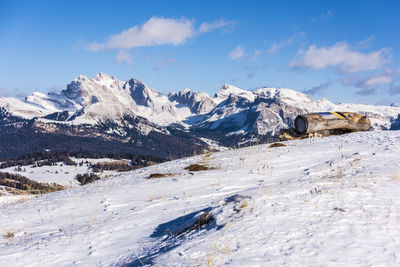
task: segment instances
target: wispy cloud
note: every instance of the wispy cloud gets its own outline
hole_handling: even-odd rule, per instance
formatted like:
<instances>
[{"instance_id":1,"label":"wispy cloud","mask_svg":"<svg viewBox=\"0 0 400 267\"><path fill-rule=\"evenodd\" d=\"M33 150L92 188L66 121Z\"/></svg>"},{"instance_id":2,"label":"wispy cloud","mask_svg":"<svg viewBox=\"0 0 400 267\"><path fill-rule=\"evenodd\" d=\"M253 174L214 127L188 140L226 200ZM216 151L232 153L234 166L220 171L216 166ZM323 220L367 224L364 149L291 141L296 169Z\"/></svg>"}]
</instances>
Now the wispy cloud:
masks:
<instances>
[{"instance_id":1,"label":"wispy cloud","mask_svg":"<svg viewBox=\"0 0 400 267\"><path fill-rule=\"evenodd\" d=\"M250 65L245 65L242 69L244 74L245 72L248 79L251 79L258 73L267 66L265 65L267 64L262 65L252 64L248 64Z\"/></svg>"},{"instance_id":2,"label":"wispy cloud","mask_svg":"<svg viewBox=\"0 0 400 267\"><path fill-rule=\"evenodd\" d=\"M297 34L294 34L287 39L277 43L278 42L273 42L275 43L271 44L267 51L270 54L276 54L280 49L293 43L296 38L300 38L304 39L305 37L305 33L303 32L301 32Z\"/></svg>"},{"instance_id":3,"label":"wispy cloud","mask_svg":"<svg viewBox=\"0 0 400 267\"><path fill-rule=\"evenodd\" d=\"M355 95L362 96L368 96L373 95L377 93L377 88L369 88L367 89L362 89L356 92Z\"/></svg>"},{"instance_id":4,"label":"wispy cloud","mask_svg":"<svg viewBox=\"0 0 400 267\"><path fill-rule=\"evenodd\" d=\"M255 50L251 58L251 61L256 61L259 57L260 56L264 53L263 52L262 50Z\"/></svg>"},{"instance_id":5,"label":"wispy cloud","mask_svg":"<svg viewBox=\"0 0 400 267\"><path fill-rule=\"evenodd\" d=\"M129 55L128 51L122 49L120 50L119 50L114 59L115 62L121 64L121 63L125 63L129 65L132 65L132 60L130 54Z\"/></svg>"},{"instance_id":6,"label":"wispy cloud","mask_svg":"<svg viewBox=\"0 0 400 267\"><path fill-rule=\"evenodd\" d=\"M229 53L228 58L233 60L238 59L244 56L245 49L240 45L239 45L235 48Z\"/></svg>"},{"instance_id":7,"label":"wispy cloud","mask_svg":"<svg viewBox=\"0 0 400 267\"><path fill-rule=\"evenodd\" d=\"M363 53L352 49L347 42L339 42L330 47L321 47L319 49L316 45L312 45L306 50L300 50L298 53L299 58L292 60L289 64L289 66L295 69L300 68L308 68L316 70L322 69L331 66L338 67L342 73L353 73L361 71L375 70L390 62L391 60L391 48L383 48L379 50L368 53Z\"/></svg>"},{"instance_id":8,"label":"wispy cloud","mask_svg":"<svg viewBox=\"0 0 400 267\"><path fill-rule=\"evenodd\" d=\"M375 40L375 36L373 35L369 36L368 38L357 43L357 47L361 49L367 48L371 46L371 43Z\"/></svg>"},{"instance_id":9,"label":"wispy cloud","mask_svg":"<svg viewBox=\"0 0 400 267\"><path fill-rule=\"evenodd\" d=\"M387 84L391 82L392 82L392 78L390 75L384 74L382 75L380 75L372 76L367 79L362 83L362 87L369 87L378 85Z\"/></svg>"},{"instance_id":10,"label":"wispy cloud","mask_svg":"<svg viewBox=\"0 0 400 267\"><path fill-rule=\"evenodd\" d=\"M175 64L176 64L176 60L172 58L167 58L169 59L159 59L153 68L153 71L157 71L171 67Z\"/></svg>"},{"instance_id":11,"label":"wispy cloud","mask_svg":"<svg viewBox=\"0 0 400 267\"><path fill-rule=\"evenodd\" d=\"M220 19L213 22L205 22L201 24L198 30L199 33L205 33L213 31L219 29L223 28L227 29L231 29L233 26L237 24L237 22L230 20L232 21L228 21L223 19Z\"/></svg>"},{"instance_id":12,"label":"wispy cloud","mask_svg":"<svg viewBox=\"0 0 400 267\"><path fill-rule=\"evenodd\" d=\"M382 73L377 73L363 77L358 77L360 76L354 75L348 76L342 79L342 84L347 85L354 86L360 88L369 88L383 85L388 84L392 82L392 70L386 70L386 72Z\"/></svg>"},{"instance_id":13,"label":"wispy cloud","mask_svg":"<svg viewBox=\"0 0 400 267\"><path fill-rule=\"evenodd\" d=\"M328 20L332 18L334 16L335 12L333 9L331 9L327 11L320 14L320 16L314 17L309 18L309 20L311 23L315 23L319 21L320 20Z\"/></svg>"},{"instance_id":14,"label":"wispy cloud","mask_svg":"<svg viewBox=\"0 0 400 267\"><path fill-rule=\"evenodd\" d=\"M313 96L321 92L326 90L331 87L334 83L335 82L329 81L322 83L316 86L312 87L309 89L303 91L305 94Z\"/></svg>"},{"instance_id":15,"label":"wispy cloud","mask_svg":"<svg viewBox=\"0 0 400 267\"><path fill-rule=\"evenodd\" d=\"M188 39L196 35L209 32L223 28L231 27L236 23L233 21L227 21L222 19L212 22L205 22L201 24L198 30L194 27L194 21L186 18L175 19L153 16L143 24L134 26L117 34L112 35L103 42L93 42L86 45L85 48L90 51L99 51L116 49L123 50L140 47L146 47L164 45L171 45L176 46L184 44Z\"/></svg>"},{"instance_id":16,"label":"wispy cloud","mask_svg":"<svg viewBox=\"0 0 400 267\"><path fill-rule=\"evenodd\" d=\"M332 9L328 10L329 11L323 13L320 15L321 19L326 20L327 20L333 17L335 12L333 9Z\"/></svg>"}]
</instances>

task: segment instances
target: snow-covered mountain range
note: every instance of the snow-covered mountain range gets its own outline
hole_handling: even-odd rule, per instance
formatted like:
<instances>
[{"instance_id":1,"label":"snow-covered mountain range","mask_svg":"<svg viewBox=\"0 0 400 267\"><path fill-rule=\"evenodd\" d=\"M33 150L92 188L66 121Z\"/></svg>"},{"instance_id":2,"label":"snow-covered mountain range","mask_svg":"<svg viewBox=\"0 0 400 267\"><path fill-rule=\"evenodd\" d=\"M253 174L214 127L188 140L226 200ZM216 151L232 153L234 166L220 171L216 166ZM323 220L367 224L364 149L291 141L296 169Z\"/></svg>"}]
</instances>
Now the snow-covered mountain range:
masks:
<instances>
[{"instance_id":1,"label":"snow-covered mountain range","mask_svg":"<svg viewBox=\"0 0 400 267\"><path fill-rule=\"evenodd\" d=\"M130 152L140 154L157 155L164 158L173 158L192 154L208 148L212 143L227 146L233 146L255 142L264 142L276 140L278 133L281 129L292 127L294 119L298 114L323 111L355 111L368 115L371 119L374 129L400 129L400 107L351 104L335 104L325 99L315 100L304 94L293 90L280 88L263 88L253 91L244 90L231 85L222 85L221 89L212 97L203 92L195 92L189 89L163 94L136 79L121 81L114 77L100 73L91 79L81 75L68 84L66 89L58 93L45 94L36 92L22 100L14 98L0 97L0 141L5 142L18 135L17 148L1 145L0 156L9 156L46 149L60 150L67 145L73 145L70 149L89 150L103 149L118 152ZM88 138L96 138L97 142L89 142ZM31 145L26 147L28 141Z\"/></svg>"}]
</instances>

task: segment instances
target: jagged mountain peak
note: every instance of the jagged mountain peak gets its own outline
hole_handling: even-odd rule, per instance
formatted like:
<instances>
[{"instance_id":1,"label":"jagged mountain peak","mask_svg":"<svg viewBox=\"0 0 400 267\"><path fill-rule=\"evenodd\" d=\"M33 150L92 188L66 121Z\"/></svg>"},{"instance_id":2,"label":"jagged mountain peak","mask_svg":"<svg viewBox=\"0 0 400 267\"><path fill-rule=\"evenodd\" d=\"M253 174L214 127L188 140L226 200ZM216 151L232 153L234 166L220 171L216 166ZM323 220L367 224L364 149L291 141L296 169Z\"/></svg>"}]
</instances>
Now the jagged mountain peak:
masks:
<instances>
[{"instance_id":1,"label":"jagged mountain peak","mask_svg":"<svg viewBox=\"0 0 400 267\"><path fill-rule=\"evenodd\" d=\"M153 95L157 93L155 92L143 82L139 80L132 78L126 82L124 86L124 90L128 90L133 100L139 105L147 106L151 106L154 101L153 96Z\"/></svg>"},{"instance_id":2,"label":"jagged mountain peak","mask_svg":"<svg viewBox=\"0 0 400 267\"><path fill-rule=\"evenodd\" d=\"M291 101L292 103L296 102L297 103L301 103L313 101L311 97L301 92L296 91L291 89L283 88L279 88L265 87L255 90L254 93L259 97L261 97L271 99L275 99L285 101Z\"/></svg>"},{"instance_id":3,"label":"jagged mountain peak","mask_svg":"<svg viewBox=\"0 0 400 267\"><path fill-rule=\"evenodd\" d=\"M215 95L215 100L216 98L217 102L220 102L228 98L231 94L247 98L248 99L251 101L254 101L255 97L254 93L250 91L242 89L238 87L228 84L223 84L220 89Z\"/></svg>"},{"instance_id":4,"label":"jagged mountain peak","mask_svg":"<svg viewBox=\"0 0 400 267\"><path fill-rule=\"evenodd\" d=\"M217 104L215 99L211 98L207 93L203 92L195 92L188 88L185 88L177 93L173 92L168 94L169 101L175 101L180 104L185 105L189 107L192 113L197 114L202 114L210 112Z\"/></svg>"},{"instance_id":5,"label":"jagged mountain peak","mask_svg":"<svg viewBox=\"0 0 400 267\"><path fill-rule=\"evenodd\" d=\"M97 80L110 79L114 80L117 79L113 76L111 76L102 72L98 72L100 73L96 74L95 79Z\"/></svg>"}]
</instances>

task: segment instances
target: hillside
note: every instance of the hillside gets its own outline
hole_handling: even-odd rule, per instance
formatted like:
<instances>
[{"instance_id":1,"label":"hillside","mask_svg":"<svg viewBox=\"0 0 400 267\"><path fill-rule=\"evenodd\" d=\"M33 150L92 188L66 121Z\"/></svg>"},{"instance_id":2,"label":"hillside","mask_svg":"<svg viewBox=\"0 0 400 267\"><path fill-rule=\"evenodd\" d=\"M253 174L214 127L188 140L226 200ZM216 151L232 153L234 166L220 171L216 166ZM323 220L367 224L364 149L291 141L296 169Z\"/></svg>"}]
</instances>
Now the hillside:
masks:
<instances>
[{"instance_id":1,"label":"hillside","mask_svg":"<svg viewBox=\"0 0 400 267\"><path fill-rule=\"evenodd\" d=\"M74 186L66 190L40 196L17 203L1 206L0 266L56 266L65 265L98 266L140 266L144 264L158 266L283 265L397 266L399 259L400 205L400 131L370 131L337 136L283 142L286 146L270 148L267 144L206 154L164 163L116 175L84 186ZM208 166L207 170L196 171L184 169L193 163ZM147 179L152 175L159 178Z\"/></svg>"}]
</instances>

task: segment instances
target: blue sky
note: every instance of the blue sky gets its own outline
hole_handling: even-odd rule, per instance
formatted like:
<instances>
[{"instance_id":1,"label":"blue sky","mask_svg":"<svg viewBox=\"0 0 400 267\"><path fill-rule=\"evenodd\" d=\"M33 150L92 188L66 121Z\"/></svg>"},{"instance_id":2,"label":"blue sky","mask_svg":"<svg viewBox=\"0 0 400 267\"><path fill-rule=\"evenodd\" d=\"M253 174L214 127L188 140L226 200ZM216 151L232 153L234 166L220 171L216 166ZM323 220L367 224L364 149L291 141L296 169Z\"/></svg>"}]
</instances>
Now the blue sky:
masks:
<instances>
[{"instance_id":1,"label":"blue sky","mask_svg":"<svg viewBox=\"0 0 400 267\"><path fill-rule=\"evenodd\" d=\"M123 80L136 78L146 82L150 87L166 92L190 88L196 91L205 91L213 95L224 82L246 89L254 89L264 86L285 87L309 93L315 100L323 97L335 102L347 102L371 104L400 104L400 1L196 1L22 1L0 0L0 96L13 96L22 97L34 91L59 91L80 74L92 77L101 71Z\"/></svg>"}]
</instances>

